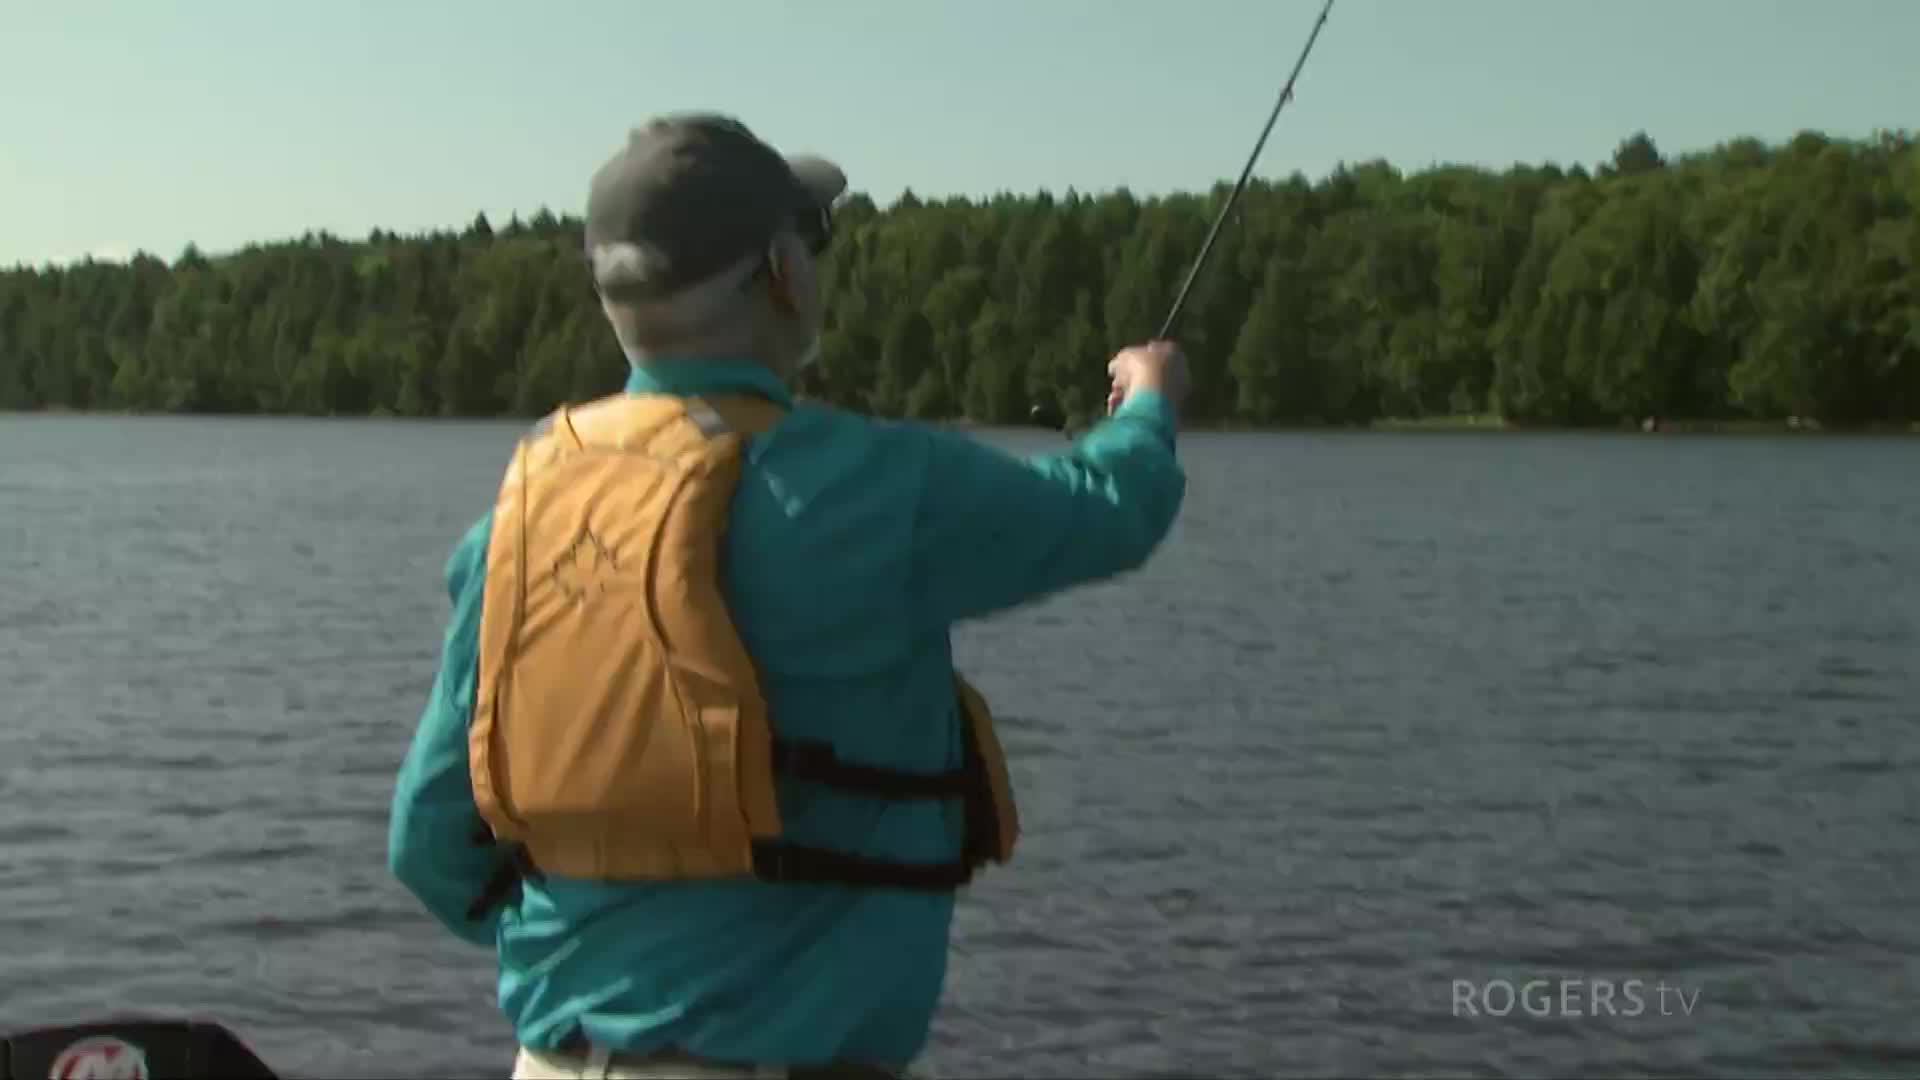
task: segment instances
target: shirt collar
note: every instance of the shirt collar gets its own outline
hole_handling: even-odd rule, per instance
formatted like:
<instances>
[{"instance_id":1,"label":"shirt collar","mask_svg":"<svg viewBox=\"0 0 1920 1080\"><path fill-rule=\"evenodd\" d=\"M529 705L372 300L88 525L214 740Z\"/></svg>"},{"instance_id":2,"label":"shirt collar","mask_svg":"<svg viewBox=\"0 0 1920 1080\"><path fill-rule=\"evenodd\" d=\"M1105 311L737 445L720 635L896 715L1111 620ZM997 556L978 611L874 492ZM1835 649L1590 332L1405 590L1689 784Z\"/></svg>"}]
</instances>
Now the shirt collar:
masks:
<instances>
[{"instance_id":1,"label":"shirt collar","mask_svg":"<svg viewBox=\"0 0 1920 1080\"><path fill-rule=\"evenodd\" d=\"M745 392L759 394L790 410L793 406L791 391L776 375L762 364L747 359L691 358L648 359L644 366L634 364L625 388L627 393L655 393L683 396Z\"/></svg>"}]
</instances>

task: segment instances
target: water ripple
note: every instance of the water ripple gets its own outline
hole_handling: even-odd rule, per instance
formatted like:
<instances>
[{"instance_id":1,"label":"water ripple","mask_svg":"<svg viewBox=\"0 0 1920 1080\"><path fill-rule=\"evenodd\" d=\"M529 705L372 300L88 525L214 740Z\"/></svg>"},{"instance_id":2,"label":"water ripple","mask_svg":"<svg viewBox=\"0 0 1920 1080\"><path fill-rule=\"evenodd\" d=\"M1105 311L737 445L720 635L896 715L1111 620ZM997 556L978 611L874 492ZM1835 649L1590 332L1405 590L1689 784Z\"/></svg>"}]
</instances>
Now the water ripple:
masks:
<instances>
[{"instance_id":1,"label":"water ripple","mask_svg":"<svg viewBox=\"0 0 1920 1080\"><path fill-rule=\"evenodd\" d=\"M1920 549L1886 493L1910 489L1920 455L1914 442L1191 435L1181 442L1194 482L1174 539L1143 572L965 630L955 651L1004 712L1027 828L1020 859L962 897L947 992L924 1069L933 1075L1112 1076L1912 1075L1920 1066L1912 1019L1920 980L1920 738L1911 705L1920 699ZM512 1056L486 953L451 940L386 875L383 849L392 776L428 688L446 606L438 575L451 541L490 496L516 425L9 418L0 423L1 550L0 726L0 897L12 932L0 1014L19 1025L155 1004L223 1018L295 1076L498 1075ZM1585 1009L1462 1015L1459 985L1575 989ZM1600 986L1643 988L1639 1012L1598 1010Z\"/></svg>"}]
</instances>

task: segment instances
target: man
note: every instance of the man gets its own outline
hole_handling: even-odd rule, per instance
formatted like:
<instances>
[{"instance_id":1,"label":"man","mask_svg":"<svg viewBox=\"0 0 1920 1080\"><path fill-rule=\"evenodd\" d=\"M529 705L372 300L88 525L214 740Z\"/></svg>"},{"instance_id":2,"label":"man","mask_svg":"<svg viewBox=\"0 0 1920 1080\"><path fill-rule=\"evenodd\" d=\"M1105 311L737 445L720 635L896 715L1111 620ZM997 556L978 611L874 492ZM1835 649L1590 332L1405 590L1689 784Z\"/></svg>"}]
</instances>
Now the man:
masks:
<instances>
[{"instance_id":1,"label":"man","mask_svg":"<svg viewBox=\"0 0 1920 1080\"><path fill-rule=\"evenodd\" d=\"M1128 349L1111 360L1110 416L1063 453L1018 458L941 427L880 421L791 399L787 383L811 355L823 321L817 266L846 177L821 158L784 159L729 118L681 114L642 127L592 179L585 224L587 254L607 318L633 369L624 394L554 414L517 448L496 506L456 546L445 573L452 607L438 678L398 777L389 836L391 871L457 936L498 951L499 1001L522 1045L516 1077L883 1074L903 1069L923 1050L944 979L954 894L985 861L1007 861L1017 824L986 705L952 669L950 626L1140 567L1169 531L1185 493L1173 439L1187 380L1181 354L1166 342Z\"/></svg>"}]
</instances>

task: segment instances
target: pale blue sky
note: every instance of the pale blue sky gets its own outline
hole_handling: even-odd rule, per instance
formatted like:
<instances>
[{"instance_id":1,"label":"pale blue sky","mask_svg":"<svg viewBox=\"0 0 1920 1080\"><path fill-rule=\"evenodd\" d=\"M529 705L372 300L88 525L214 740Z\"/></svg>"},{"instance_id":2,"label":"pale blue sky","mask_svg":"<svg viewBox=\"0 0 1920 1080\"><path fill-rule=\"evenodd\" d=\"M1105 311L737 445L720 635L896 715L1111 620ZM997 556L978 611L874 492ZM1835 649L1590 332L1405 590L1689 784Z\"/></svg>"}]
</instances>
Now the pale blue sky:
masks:
<instances>
[{"instance_id":1,"label":"pale blue sky","mask_svg":"<svg viewBox=\"0 0 1920 1080\"><path fill-rule=\"evenodd\" d=\"M375 226L408 231L549 208L578 213L588 177L636 121L654 112L697 107L731 111L783 149L827 152L883 204L906 186L924 194L1129 186L1139 193L1199 187L1236 174L1319 6L1319 0L718 0L698 4L645 0L0 0L0 265L147 249L170 259L190 240L213 252L322 227L355 238ZM1382 156L1407 169L1437 161L1594 163L1638 127L1671 154L1745 133L1776 140L1808 127L1850 136L1920 123L1920 0L1340 0L1260 163L1260 174L1321 176L1338 162Z\"/></svg>"}]
</instances>

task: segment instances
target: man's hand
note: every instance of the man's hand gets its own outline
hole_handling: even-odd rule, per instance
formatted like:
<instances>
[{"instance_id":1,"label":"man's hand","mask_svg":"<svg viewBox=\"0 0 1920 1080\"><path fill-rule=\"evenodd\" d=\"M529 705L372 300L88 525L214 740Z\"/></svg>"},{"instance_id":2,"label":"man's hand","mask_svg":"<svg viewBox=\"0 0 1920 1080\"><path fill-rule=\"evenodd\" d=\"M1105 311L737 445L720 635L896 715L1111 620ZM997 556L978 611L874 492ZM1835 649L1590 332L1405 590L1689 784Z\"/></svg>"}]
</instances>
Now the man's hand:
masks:
<instances>
[{"instance_id":1,"label":"man's hand","mask_svg":"<svg viewBox=\"0 0 1920 1080\"><path fill-rule=\"evenodd\" d=\"M1178 346L1172 341L1156 341L1123 349L1114 356L1108 367L1112 382L1107 404L1110 416L1132 391L1138 389L1151 389L1160 393L1177 411L1183 403L1189 390L1187 361Z\"/></svg>"}]
</instances>

